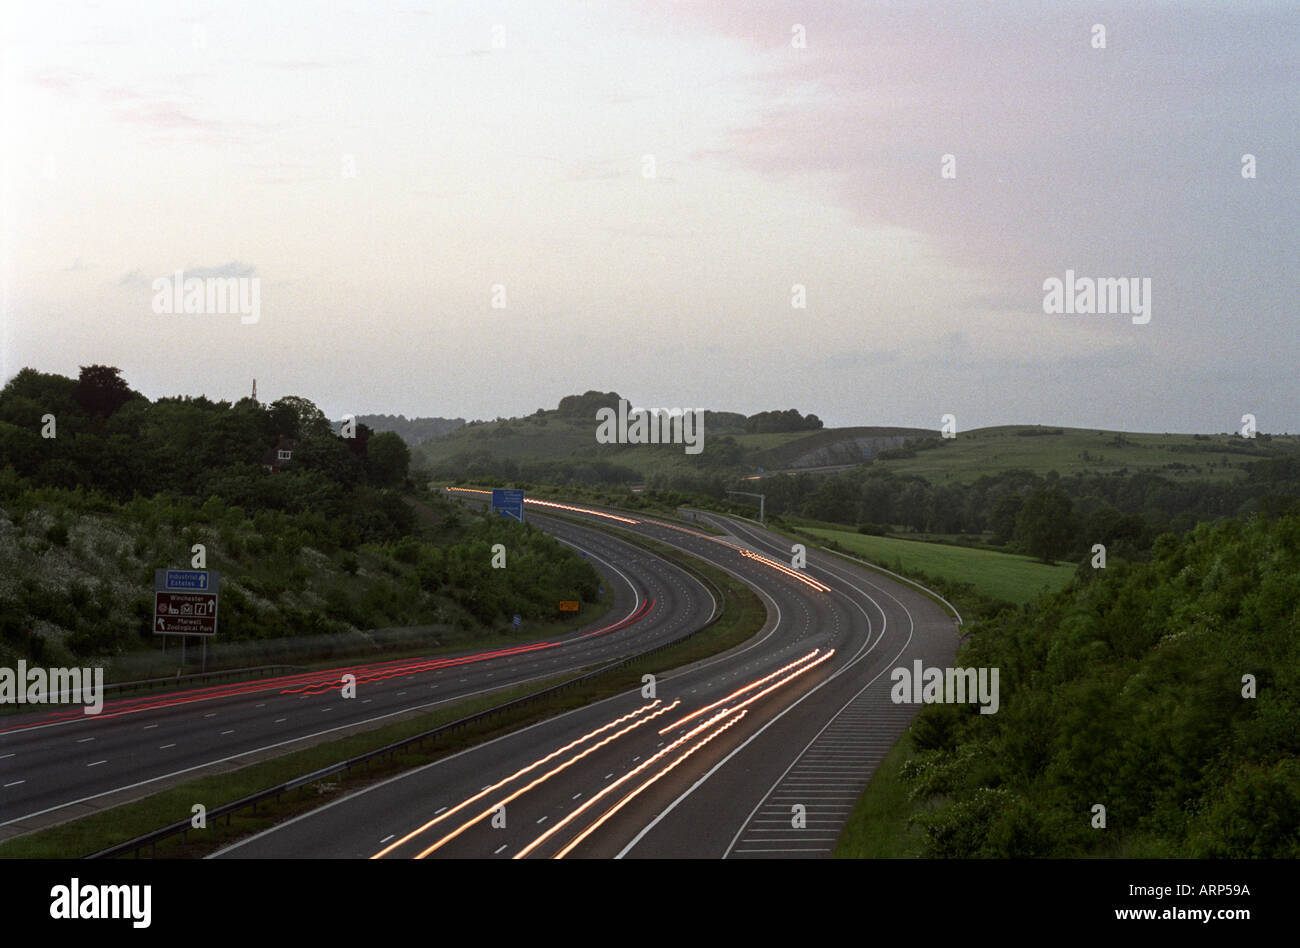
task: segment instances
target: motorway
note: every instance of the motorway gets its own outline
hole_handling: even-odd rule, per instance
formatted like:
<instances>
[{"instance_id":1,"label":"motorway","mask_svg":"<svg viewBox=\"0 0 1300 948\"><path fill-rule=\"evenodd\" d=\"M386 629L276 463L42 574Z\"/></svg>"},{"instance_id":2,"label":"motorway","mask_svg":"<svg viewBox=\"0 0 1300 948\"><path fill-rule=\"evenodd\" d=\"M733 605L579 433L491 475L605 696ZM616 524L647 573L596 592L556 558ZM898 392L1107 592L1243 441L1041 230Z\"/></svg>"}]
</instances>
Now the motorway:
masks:
<instances>
[{"instance_id":1,"label":"motorway","mask_svg":"<svg viewBox=\"0 0 1300 948\"><path fill-rule=\"evenodd\" d=\"M88 716L80 709L25 713L0 717L0 840L142 797L186 780L231 769L466 698L614 660L676 638L706 623L716 606L712 590L684 570L603 532L530 512L530 521L584 552L602 577L614 607L600 621L553 639L413 659L349 666L309 673L106 702L101 715ZM342 674L356 674L356 698L341 698Z\"/></svg>"},{"instance_id":2,"label":"motorway","mask_svg":"<svg viewBox=\"0 0 1300 948\"><path fill-rule=\"evenodd\" d=\"M753 639L721 655L659 677L652 693L637 689L563 714L362 789L222 850L217 857L454 858L586 857L815 858L827 856L870 775L918 709L889 700L890 670L920 660L930 667L950 664L959 642L953 618L917 589L817 551L809 551L806 569L790 569L790 541L747 522L708 515L722 536L628 513L622 528L680 548L738 576L756 590L768 609L768 621Z\"/></svg>"}]
</instances>

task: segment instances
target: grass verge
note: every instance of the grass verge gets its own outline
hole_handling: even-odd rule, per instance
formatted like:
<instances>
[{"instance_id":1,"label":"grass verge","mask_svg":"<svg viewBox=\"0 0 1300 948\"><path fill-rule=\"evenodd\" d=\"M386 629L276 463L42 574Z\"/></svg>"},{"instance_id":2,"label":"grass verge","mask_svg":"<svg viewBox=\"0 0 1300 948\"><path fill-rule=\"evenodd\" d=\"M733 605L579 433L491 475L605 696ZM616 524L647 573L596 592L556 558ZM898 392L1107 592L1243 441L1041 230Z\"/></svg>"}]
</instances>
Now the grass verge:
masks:
<instances>
[{"instance_id":1,"label":"grass verge","mask_svg":"<svg viewBox=\"0 0 1300 948\"><path fill-rule=\"evenodd\" d=\"M909 729L896 743L881 762L855 807L838 841L833 854L834 858L915 858L919 855L920 831L909 822L915 808L909 797L909 785L900 777L901 768L915 752Z\"/></svg>"}]
</instances>

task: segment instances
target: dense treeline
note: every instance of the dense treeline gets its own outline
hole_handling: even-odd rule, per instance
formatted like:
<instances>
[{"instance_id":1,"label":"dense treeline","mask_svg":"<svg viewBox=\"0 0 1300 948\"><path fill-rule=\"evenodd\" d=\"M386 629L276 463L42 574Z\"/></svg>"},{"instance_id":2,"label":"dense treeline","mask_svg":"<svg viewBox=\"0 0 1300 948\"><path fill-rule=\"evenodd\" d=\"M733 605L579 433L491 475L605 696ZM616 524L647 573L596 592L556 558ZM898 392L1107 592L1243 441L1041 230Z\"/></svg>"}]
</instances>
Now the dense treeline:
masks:
<instances>
[{"instance_id":1,"label":"dense treeline","mask_svg":"<svg viewBox=\"0 0 1300 948\"><path fill-rule=\"evenodd\" d=\"M1134 857L1300 857L1300 604L1300 509L1299 505L1276 519L1261 517L1200 525L1184 537L1161 537L1149 562L1096 570L1083 567L1069 588L1015 612L1006 612L976 628L956 665L1000 669L1000 710L980 715L975 704L935 704L924 707L912 731L919 754L902 769L912 789L926 856L963 857L1120 855ZM1094 828L1097 803L1105 807L1105 828Z\"/></svg>"},{"instance_id":2,"label":"dense treeline","mask_svg":"<svg viewBox=\"0 0 1300 948\"><path fill-rule=\"evenodd\" d=\"M803 417L795 408L784 411L766 411L747 417L744 427L745 433L770 433L791 432L822 429L823 423L814 413Z\"/></svg>"},{"instance_id":3,"label":"dense treeline","mask_svg":"<svg viewBox=\"0 0 1300 948\"><path fill-rule=\"evenodd\" d=\"M486 449L462 451L432 465L430 471L432 477L442 480L464 478L472 480L492 479L578 486L625 486L643 483L659 484L665 479L657 474L647 477L636 469L595 456L578 453L567 459L519 458L497 455ZM637 445L633 450L643 453L658 452L674 463L688 464L699 469L671 476L675 488L723 496L725 487L732 479L731 472L743 451L731 436L717 436L709 439L709 450L697 455L684 455L680 444L657 444Z\"/></svg>"},{"instance_id":4,"label":"dense treeline","mask_svg":"<svg viewBox=\"0 0 1300 948\"><path fill-rule=\"evenodd\" d=\"M1231 482L1176 482L1152 473L1109 475L1040 476L1020 469L984 476L970 484L933 484L920 476L902 476L869 466L835 475L802 475L764 479L762 487L770 514L796 514L830 522L864 526L869 530L892 527L934 534L990 534L992 544L1013 546L1047 560L1083 557L1096 542L1121 556L1132 557L1148 552L1156 537L1165 532L1183 533L1198 522L1259 512L1275 512L1300 496L1300 458L1263 459L1248 466L1246 478Z\"/></svg>"},{"instance_id":5,"label":"dense treeline","mask_svg":"<svg viewBox=\"0 0 1300 948\"><path fill-rule=\"evenodd\" d=\"M355 419L359 425L364 425L376 432L393 432L403 439L409 447L413 448L427 440L438 437L464 426L466 422L465 418L417 417L408 419L403 415L378 414L380 415L358 415ZM345 421L334 421L331 427L337 435L342 428Z\"/></svg>"},{"instance_id":6,"label":"dense treeline","mask_svg":"<svg viewBox=\"0 0 1300 948\"><path fill-rule=\"evenodd\" d=\"M221 633L223 640L335 634L377 627L436 624L454 636L504 628L511 615L550 619L560 598L594 601L598 576L580 557L530 527L462 513L458 505L428 495L412 507L408 447L396 433L374 433L362 423L340 438L314 403L290 396L265 406L248 397L233 404L200 398L162 398L152 402L132 390L113 367L90 366L76 380L24 368L0 392L0 654L51 660L121 654L151 641L153 569L190 564L193 543L204 544L208 568L222 572ZM508 543L509 569L489 568L493 542Z\"/></svg>"},{"instance_id":7,"label":"dense treeline","mask_svg":"<svg viewBox=\"0 0 1300 948\"><path fill-rule=\"evenodd\" d=\"M351 543L399 535L410 528L409 512L384 491L406 485L411 453L399 436L358 425L351 439L334 435L324 414L307 399L290 396L265 406L249 397L232 404L200 397L147 399L131 390L115 368L85 367L77 380L24 368L0 391L0 460L34 485L94 490L120 501L163 493L204 498L214 494L250 510L314 511L328 515L340 543ZM295 440L291 461L274 475L262 463L282 438Z\"/></svg>"}]
</instances>

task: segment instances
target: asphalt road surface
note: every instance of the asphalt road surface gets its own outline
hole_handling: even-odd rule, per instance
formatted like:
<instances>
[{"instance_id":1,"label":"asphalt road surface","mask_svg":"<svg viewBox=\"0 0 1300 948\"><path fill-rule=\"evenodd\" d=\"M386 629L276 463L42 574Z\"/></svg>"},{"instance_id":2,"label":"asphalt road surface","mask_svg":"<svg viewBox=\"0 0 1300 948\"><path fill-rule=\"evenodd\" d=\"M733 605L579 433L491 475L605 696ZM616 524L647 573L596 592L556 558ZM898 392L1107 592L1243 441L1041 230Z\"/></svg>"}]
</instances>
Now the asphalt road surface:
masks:
<instances>
[{"instance_id":1,"label":"asphalt road surface","mask_svg":"<svg viewBox=\"0 0 1300 948\"><path fill-rule=\"evenodd\" d=\"M792 569L789 541L751 524L730 518L710 517L726 534L719 536L631 514L625 528L686 550L737 575L756 590L768 608L768 622L752 640L724 654L660 677L653 686L596 702L363 789L225 849L218 857L464 858L573 857L813 858L827 856L873 769L919 708L890 701L891 671L920 659L927 667L949 665L959 642L954 620L933 601L909 585L812 550L804 569Z\"/></svg>"},{"instance_id":2,"label":"asphalt road surface","mask_svg":"<svg viewBox=\"0 0 1300 948\"><path fill-rule=\"evenodd\" d=\"M529 520L585 552L603 579L614 608L600 621L557 639L376 664L341 666L327 671L106 702L101 715L88 717L81 710L27 713L0 718L0 839L90 813L204 774L235 767L460 699L610 661L675 638L705 623L715 608L713 593L690 573L602 532L530 512ZM356 698L341 698L342 675L348 671L358 677Z\"/></svg>"}]
</instances>

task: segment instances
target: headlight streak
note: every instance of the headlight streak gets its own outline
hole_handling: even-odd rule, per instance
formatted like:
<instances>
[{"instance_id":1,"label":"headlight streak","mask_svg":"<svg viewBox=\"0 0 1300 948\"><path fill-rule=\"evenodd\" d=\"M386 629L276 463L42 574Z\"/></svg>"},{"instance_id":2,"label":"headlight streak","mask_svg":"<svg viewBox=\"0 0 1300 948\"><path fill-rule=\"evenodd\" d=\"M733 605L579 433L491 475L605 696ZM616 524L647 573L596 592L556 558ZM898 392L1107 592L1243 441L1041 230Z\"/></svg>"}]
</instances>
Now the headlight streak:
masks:
<instances>
[{"instance_id":1,"label":"headlight streak","mask_svg":"<svg viewBox=\"0 0 1300 948\"><path fill-rule=\"evenodd\" d=\"M822 656L799 668L783 679L734 706L731 710L739 710L760 699L782 685L805 673L815 667L830 659L835 654L835 649L831 649Z\"/></svg>"},{"instance_id":2,"label":"headlight streak","mask_svg":"<svg viewBox=\"0 0 1300 948\"><path fill-rule=\"evenodd\" d=\"M603 788L557 823L514 855L514 859L524 858L537 847L607 795L613 792L621 785L681 745L731 712L726 708L712 718L696 727L656 753L617 780Z\"/></svg>"},{"instance_id":3,"label":"headlight streak","mask_svg":"<svg viewBox=\"0 0 1300 948\"><path fill-rule=\"evenodd\" d=\"M541 844L621 785L723 718L741 712L724 727L683 756L677 763L746 714L745 708L769 693L833 656L835 650L831 649L820 657L808 662L821 649L817 649L808 655L748 685L722 700L726 701L764 683L794 666L803 665L790 674L737 705L723 708L706 721L696 726L629 772L602 789L513 856L514 860L524 858ZM718 701L658 732L662 734L717 706ZM560 858L606 818L613 814L612 809L555 858ZM619 803L616 809L624 805L630 797ZM648 783L636 791L643 790Z\"/></svg>"},{"instance_id":4,"label":"headlight streak","mask_svg":"<svg viewBox=\"0 0 1300 948\"><path fill-rule=\"evenodd\" d=\"M725 546L799 581L820 592L831 592L831 587L801 572L741 546L701 532L659 520L651 519L640 521L585 507L569 505L548 501L525 498L525 503L595 516L630 524L643 523L678 531ZM452 487L445 487L447 491L480 494L491 494L488 490Z\"/></svg>"},{"instance_id":5,"label":"headlight streak","mask_svg":"<svg viewBox=\"0 0 1300 948\"><path fill-rule=\"evenodd\" d=\"M554 859L562 859L585 839L638 795L670 772L684 761L742 719L749 712L744 709L694 745L663 769L622 798L555 855Z\"/></svg>"},{"instance_id":6,"label":"headlight streak","mask_svg":"<svg viewBox=\"0 0 1300 948\"><path fill-rule=\"evenodd\" d=\"M629 524L637 524L641 522L637 520L583 507L575 506L549 501L525 497L524 502L531 505L579 513L601 517ZM484 495L490 495L491 491L487 490L453 487L445 487L448 492L470 493Z\"/></svg>"},{"instance_id":7,"label":"headlight streak","mask_svg":"<svg viewBox=\"0 0 1300 948\"><path fill-rule=\"evenodd\" d=\"M789 576L802 582L820 592L830 592L831 587L807 575L737 544L694 530L659 520L647 520L646 523L684 533L728 547L748 558L754 559Z\"/></svg>"},{"instance_id":8,"label":"headlight streak","mask_svg":"<svg viewBox=\"0 0 1300 948\"><path fill-rule=\"evenodd\" d=\"M755 688L814 657L821 651L819 647L806 655L776 670L768 675L740 688L728 695L682 718L657 732L662 736L683 724Z\"/></svg>"},{"instance_id":9,"label":"headlight streak","mask_svg":"<svg viewBox=\"0 0 1300 948\"><path fill-rule=\"evenodd\" d=\"M443 813L371 856L370 859L378 859L478 800L586 741L650 710L662 702L659 698L654 701L607 723L585 734L498 782L488 787L449 810Z\"/></svg>"},{"instance_id":10,"label":"headlight streak","mask_svg":"<svg viewBox=\"0 0 1300 948\"><path fill-rule=\"evenodd\" d=\"M829 592L832 588L807 575L760 554L747 550L741 550L742 555L760 562L808 585L819 592Z\"/></svg>"},{"instance_id":11,"label":"headlight streak","mask_svg":"<svg viewBox=\"0 0 1300 948\"><path fill-rule=\"evenodd\" d=\"M486 810L466 822L418 854L415 859L423 859L477 823L491 816L498 807L505 805L537 786L627 733L637 728L672 709L680 702L676 701L664 707L610 735L524 786L498 801Z\"/></svg>"}]
</instances>

